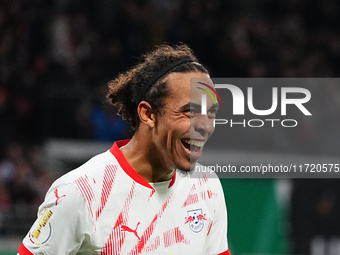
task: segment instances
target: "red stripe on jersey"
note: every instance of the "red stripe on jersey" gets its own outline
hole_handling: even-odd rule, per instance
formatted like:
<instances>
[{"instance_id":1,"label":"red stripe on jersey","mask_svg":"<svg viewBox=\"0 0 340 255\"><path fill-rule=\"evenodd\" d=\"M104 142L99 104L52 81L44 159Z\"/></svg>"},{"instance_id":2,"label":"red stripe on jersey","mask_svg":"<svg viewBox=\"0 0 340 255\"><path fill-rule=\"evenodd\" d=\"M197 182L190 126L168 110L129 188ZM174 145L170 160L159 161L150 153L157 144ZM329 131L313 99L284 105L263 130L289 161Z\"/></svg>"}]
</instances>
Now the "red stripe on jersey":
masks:
<instances>
[{"instance_id":1,"label":"red stripe on jersey","mask_svg":"<svg viewBox=\"0 0 340 255\"><path fill-rule=\"evenodd\" d=\"M164 244L165 248L166 248L175 244L182 243L186 244L190 244L190 241L185 238L183 233L180 231L179 227L177 227L173 229L165 232L163 235L164 239Z\"/></svg>"},{"instance_id":2,"label":"red stripe on jersey","mask_svg":"<svg viewBox=\"0 0 340 255\"><path fill-rule=\"evenodd\" d=\"M34 254L30 252L23 244L24 243L22 243L18 250L18 253L21 255L32 255Z\"/></svg>"},{"instance_id":3,"label":"red stripe on jersey","mask_svg":"<svg viewBox=\"0 0 340 255\"><path fill-rule=\"evenodd\" d=\"M151 242L150 240L151 244L150 245L144 248L144 251L145 253L154 251L158 249L160 245L161 241L160 243L160 237L159 236L155 237Z\"/></svg>"},{"instance_id":4,"label":"red stripe on jersey","mask_svg":"<svg viewBox=\"0 0 340 255\"><path fill-rule=\"evenodd\" d=\"M151 192L149 197L148 200L148 202L153 195L154 195L156 190L154 188Z\"/></svg>"},{"instance_id":5,"label":"red stripe on jersey","mask_svg":"<svg viewBox=\"0 0 340 255\"><path fill-rule=\"evenodd\" d=\"M185 207L192 204L200 202L199 201L198 196L196 192L195 193L196 189L195 185L194 183L191 189L187 198L182 207Z\"/></svg>"},{"instance_id":6,"label":"red stripe on jersey","mask_svg":"<svg viewBox=\"0 0 340 255\"><path fill-rule=\"evenodd\" d=\"M227 251L217 254L219 255L231 255L230 251L228 250Z\"/></svg>"},{"instance_id":7,"label":"red stripe on jersey","mask_svg":"<svg viewBox=\"0 0 340 255\"><path fill-rule=\"evenodd\" d=\"M74 182L80 191L87 202L92 216L93 218L93 214L91 204L94 194L91 186L90 185L87 175L79 177L77 180L74 181Z\"/></svg>"},{"instance_id":8,"label":"red stripe on jersey","mask_svg":"<svg viewBox=\"0 0 340 255\"><path fill-rule=\"evenodd\" d=\"M143 233L138 243L128 254L130 255L134 255L141 254L141 253L148 242L158 222L158 218L159 220L162 216L167 206L168 205L173 193L171 193L169 197L163 204L161 208L157 214L154 217L151 223L150 224Z\"/></svg>"},{"instance_id":9,"label":"red stripe on jersey","mask_svg":"<svg viewBox=\"0 0 340 255\"><path fill-rule=\"evenodd\" d=\"M207 184L208 179L206 175L205 175L201 177L200 176L198 180L199 186L203 186L206 182Z\"/></svg>"},{"instance_id":10,"label":"red stripe on jersey","mask_svg":"<svg viewBox=\"0 0 340 255\"><path fill-rule=\"evenodd\" d=\"M101 200L100 207L97 209L96 214L96 218L97 220L102 211L106 204L108 198L111 192L117 169L117 166L115 165L107 165L105 168L103 179L102 189L101 194Z\"/></svg>"},{"instance_id":11,"label":"red stripe on jersey","mask_svg":"<svg viewBox=\"0 0 340 255\"><path fill-rule=\"evenodd\" d=\"M175 172L173 177L169 185L169 188L172 187L175 182L176 178L176 172Z\"/></svg>"},{"instance_id":12,"label":"red stripe on jersey","mask_svg":"<svg viewBox=\"0 0 340 255\"><path fill-rule=\"evenodd\" d=\"M126 232L122 231L120 226L123 225L121 224L126 225L127 224L129 208L133 196L135 191L135 182L133 182L131 189L128 196L125 201L121 212L120 213L113 229L113 230L108 238L104 248L102 250L100 254L101 255L117 255L121 254L121 249L125 239Z\"/></svg>"},{"instance_id":13,"label":"red stripe on jersey","mask_svg":"<svg viewBox=\"0 0 340 255\"><path fill-rule=\"evenodd\" d=\"M208 228L207 237L209 235L213 224L213 222L210 222Z\"/></svg>"}]
</instances>

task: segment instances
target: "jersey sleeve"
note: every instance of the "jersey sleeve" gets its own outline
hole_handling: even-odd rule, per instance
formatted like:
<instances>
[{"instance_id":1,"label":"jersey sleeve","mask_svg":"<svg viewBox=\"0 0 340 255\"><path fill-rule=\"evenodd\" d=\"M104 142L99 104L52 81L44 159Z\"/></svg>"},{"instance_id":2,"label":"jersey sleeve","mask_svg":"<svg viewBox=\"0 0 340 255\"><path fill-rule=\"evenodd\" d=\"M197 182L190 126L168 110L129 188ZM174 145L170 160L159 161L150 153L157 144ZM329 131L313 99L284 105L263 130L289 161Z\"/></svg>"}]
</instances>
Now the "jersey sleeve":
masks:
<instances>
[{"instance_id":1,"label":"jersey sleeve","mask_svg":"<svg viewBox=\"0 0 340 255\"><path fill-rule=\"evenodd\" d=\"M92 232L92 227L91 218L86 203L84 199L76 188L72 183L65 183L56 181L51 187L47 193L44 201L38 209L38 216L35 222L24 239L18 251L19 255L40 254L75 254L85 246L85 240L88 240Z\"/></svg>"},{"instance_id":2,"label":"jersey sleeve","mask_svg":"<svg viewBox=\"0 0 340 255\"><path fill-rule=\"evenodd\" d=\"M216 202L214 218L212 223L211 228L208 234L208 248L206 254L213 255L217 255L221 254L226 255L231 255L228 249L227 232L227 212L224 194L221 184L218 178L214 178L213 181L216 181L215 186L217 189L217 194L218 194Z\"/></svg>"}]
</instances>

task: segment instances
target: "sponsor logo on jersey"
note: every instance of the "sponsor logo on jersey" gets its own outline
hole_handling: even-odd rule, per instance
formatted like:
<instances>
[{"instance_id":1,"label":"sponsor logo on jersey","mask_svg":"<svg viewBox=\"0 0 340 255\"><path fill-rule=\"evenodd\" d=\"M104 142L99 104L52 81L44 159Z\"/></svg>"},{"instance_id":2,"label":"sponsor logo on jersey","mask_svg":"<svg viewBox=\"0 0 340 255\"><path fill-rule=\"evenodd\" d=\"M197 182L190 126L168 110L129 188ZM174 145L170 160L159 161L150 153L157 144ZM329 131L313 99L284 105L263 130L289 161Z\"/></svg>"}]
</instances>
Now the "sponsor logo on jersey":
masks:
<instances>
[{"instance_id":1,"label":"sponsor logo on jersey","mask_svg":"<svg viewBox=\"0 0 340 255\"><path fill-rule=\"evenodd\" d=\"M55 205L57 205L59 200L60 199L64 197L66 197L66 195L63 195L59 196L58 193L58 189L55 189L54 193L56 197L56 200Z\"/></svg>"},{"instance_id":2,"label":"sponsor logo on jersey","mask_svg":"<svg viewBox=\"0 0 340 255\"><path fill-rule=\"evenodd\" d=\"M200 232L203 229L204 225L204 221L206 221L207 220L206 215L205 213L204 215L202 209L196 209L194 210L187 211L187 213L188 217L185 217L185 224L188 224L191 230L196 233Z\"/></svg>"},{"instance_id":3,"label":"sponsor logo on jersey","mask_svg":"<svg viewBox=\"0 0 340 255\"><path fill-rule=\"evenodd\" d=\"M53 214L51 210L49 210L45 209L45 210L37 224L32 227L33 231L31 232L29 232L29 237L31 242L36 245L40 245L44 243L50 238L51 232L51 226L48 222L52 216Z\"/></svg>"},{"instance_id":4,"label":"sponsor logo on jersey","mask_svg":"<svg viewBox=\"0 0 340 255\"><path fill-rule=\"evenodd\" d=\"M127 226L123 225L121 226L121 230L124 231L133 233L138 239L139 241L140 239L140 238L137 232L137 229L140 223L141 222L138 222L135 229L132 229Z\"/></svg>"}]
</instances>

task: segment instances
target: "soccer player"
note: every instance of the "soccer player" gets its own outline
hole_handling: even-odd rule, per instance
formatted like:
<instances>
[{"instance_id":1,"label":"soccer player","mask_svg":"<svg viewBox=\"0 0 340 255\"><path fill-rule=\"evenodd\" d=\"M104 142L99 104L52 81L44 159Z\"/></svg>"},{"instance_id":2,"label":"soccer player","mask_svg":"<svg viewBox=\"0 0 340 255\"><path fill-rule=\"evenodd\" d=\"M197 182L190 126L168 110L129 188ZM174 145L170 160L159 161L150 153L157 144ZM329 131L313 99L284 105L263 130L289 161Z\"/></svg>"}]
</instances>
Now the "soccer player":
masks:
<instances>
[{"instance_id":1,"label":"soccer player","mask_svg":"<svg viewBox=\"0 0 340 255\"><path fill-rule=\"evenodd\" d=\"M197 161L201 154L204 145L214 130L214 120L217 104L208 96L206 102L207 114L201 114L201 101L203 90L193 88L190 94L190 78L204 79L209 82L195 84L195 88L211 86L208 71L199 63L188 46L182 45L174 47L164 45L145 55L142 62L130 70L108 83L109 91L108 98L126 122L137 130L131 140L118 141L107 151L94 157L78 168L57 179L47 193L45 200L39 208L37 220L29 231L18 251L20 255L35 254L168 254L229 254L227 239L227 215L223 191L218 178L195 171L199 165Z\"/></svg>"}]
</instances>

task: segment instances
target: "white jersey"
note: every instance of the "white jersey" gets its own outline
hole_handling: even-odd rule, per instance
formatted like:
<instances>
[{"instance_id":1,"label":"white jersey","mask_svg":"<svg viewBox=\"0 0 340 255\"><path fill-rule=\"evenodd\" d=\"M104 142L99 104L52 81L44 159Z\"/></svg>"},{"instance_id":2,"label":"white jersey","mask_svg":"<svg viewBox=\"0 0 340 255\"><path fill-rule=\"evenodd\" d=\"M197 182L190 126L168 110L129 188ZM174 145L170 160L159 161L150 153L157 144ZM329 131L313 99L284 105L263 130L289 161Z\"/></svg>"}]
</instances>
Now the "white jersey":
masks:
<instances>
[{"instance_id":1,"label":"white jersey","mask_svg":"<svg viewBox=\"0 0 340 255\"><path fill-rule=\"evenodd\" d=\"M223 192L221 185L218 178L208 178L203 175L193 179L192 174L184 175L177 171L171 181L151 184L144 180L127 162L119 148L129 141L121 141L113 144L111 149L94 157L83 165L56 180L47 193L45 200L39 208L38 213L38 218L24 239L19 249L19 255L34 254L106 254L115 255L122 254L131 255L144 254L148 255L211 254L229 254L227 240L227 215Z\"/></svg>"}]
</instances>

